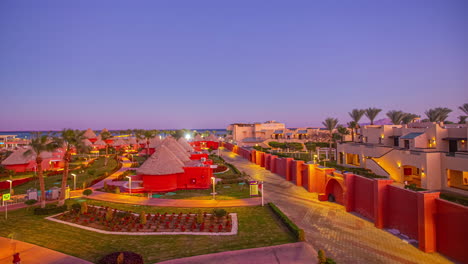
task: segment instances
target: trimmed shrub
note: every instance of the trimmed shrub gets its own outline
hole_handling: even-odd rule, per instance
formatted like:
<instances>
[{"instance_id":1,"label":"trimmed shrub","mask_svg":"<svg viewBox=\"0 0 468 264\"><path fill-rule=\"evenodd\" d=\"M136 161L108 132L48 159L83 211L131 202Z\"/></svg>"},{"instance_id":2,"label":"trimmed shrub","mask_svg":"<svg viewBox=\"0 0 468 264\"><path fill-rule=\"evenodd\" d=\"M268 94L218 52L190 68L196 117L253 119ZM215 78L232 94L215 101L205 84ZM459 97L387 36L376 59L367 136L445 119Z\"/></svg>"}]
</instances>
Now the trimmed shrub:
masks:
<instances>
[{"instance_id":1,"label":"trimmed shrub","mask_svg":"<svg viewBox=\"0 0 468 264\"><path fill-rule=\"evenodd\" d=\"M220 218L227 215L227 211L223 209L213 209L213 215L217 217L218 218Z\"/></svg>"},{"instance_id":2,"label":"trimmed shrub","mask_svg":"<svg viewBox=\"0 0 468 264\"><path fill-rule=\"evenodd\" d=\"M142 256L136 253L127 251L123 251L125 252L116 252L109 254L105 256L100 260L99 260L98 264L144 264L144 262Z\"/></svg>"},{"instance_id":3,"label":"trimmed shrub","mask_svg":"<svg viewBox=\"0 0 468 264\"><path fill-rule=\"evenodd\" d=\"M71 205L71 209L76 212L79 212L81 209L81 204L77 203L75 203Z\"/></svg>"},{"instance_id":4,"label":"trimmed shrub","mask_svg":"<svg viewBox=\"0 0 468 264\"><path fill-rule=\"evenodd\" d=\"M83 195L84 195L88 196L92 194L94 192L90 189L87 189L83 191Z\"/></svg>"},{"instance_id":5,"label":"trimmed shrub","mask_svg":"<svg viewBox=\"0 0 468 264\"><path fill-rule=\"evenodd\" d=\"M321 264L335 264L336 262L332 259L331 258L327 258L324 251L323 250L319 250L318 253L318 262L316 263Z\"/></svg>"},{"instance_id":6,"label":"trimmed shrub","mask_svg":"<svg viewBox=\"0 0 468 264\"><path fill-rule=\"evenodd\" d=\"M60 206L58 206L54 204L47 204L45 208L34 208L34 214L37 215L44 215L61 213L67 210L67 206L66 205Z\"/></svg>"},{"instance_id":7,"label":"trimmed shrub","mask_svg":"<svg viewBox=\"0 0 468 264\"><path fill-rule=\"evenodd\" d=\"M36 204L38 201L34 199L31 199L24 202L24 203L29 206Z\"/></svg>"},{"instance_id":8,"label":"trimmed shrub","mask_svg":"<svg viewBox=\"0 0 468 264\"><path fill-rule=\"evenodd\" d=\"M290 220L277 206L272 203L268 203L269 206L272 210L281 220L287 227L295 236L298 241L305 241L305 239L304 230L299 228L299 227Z\"/></svg>"},{"instance_id":9,"label":"trimmed shrub","mask_svg":"<svg viewBox=\"0 0 468 264\"><path fill-rule=\"evenodd\" d=\"M146 224L147 222L147 217L144 211L143 210L140 214L140 223L142 224Z\"/></svg>"}]
</instances>

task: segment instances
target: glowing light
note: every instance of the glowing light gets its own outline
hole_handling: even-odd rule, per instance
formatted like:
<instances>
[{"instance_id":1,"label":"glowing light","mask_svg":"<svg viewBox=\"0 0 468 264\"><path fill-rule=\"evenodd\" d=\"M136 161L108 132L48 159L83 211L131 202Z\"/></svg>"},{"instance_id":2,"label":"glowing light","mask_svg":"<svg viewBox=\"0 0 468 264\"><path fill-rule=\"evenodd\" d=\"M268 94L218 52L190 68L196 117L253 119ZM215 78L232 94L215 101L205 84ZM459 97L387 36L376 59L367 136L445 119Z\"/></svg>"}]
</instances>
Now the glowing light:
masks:
<instances>
[{"instance_id":1,"label":"glowing light","mask_svg":"<svg viewBox=\"0 0 468 264\"><path fill-rule=\"evenodd\" d=\"M382 133L381 138L384 139L384 135Z\"/></svg>"},{"instance_id":2,"label":"glowing light","mask_svg":"<svg viewBox=\"0 0 468 264\"><path fill-rule=\"evenodd\" d=\"M186 140L190 140L191 137L190 134L186 134L185 137Z\"/></svg>"},{"instance_id":3,"label":"glowing light","mask_svg":"<svg viewBox=\"0 0 468 264\"><path fill-rule=\"evenodd\" d=\"M399 162L397 164L399 169L400 167L401 169L401 163Z\"/></svg>"}]
</instances>

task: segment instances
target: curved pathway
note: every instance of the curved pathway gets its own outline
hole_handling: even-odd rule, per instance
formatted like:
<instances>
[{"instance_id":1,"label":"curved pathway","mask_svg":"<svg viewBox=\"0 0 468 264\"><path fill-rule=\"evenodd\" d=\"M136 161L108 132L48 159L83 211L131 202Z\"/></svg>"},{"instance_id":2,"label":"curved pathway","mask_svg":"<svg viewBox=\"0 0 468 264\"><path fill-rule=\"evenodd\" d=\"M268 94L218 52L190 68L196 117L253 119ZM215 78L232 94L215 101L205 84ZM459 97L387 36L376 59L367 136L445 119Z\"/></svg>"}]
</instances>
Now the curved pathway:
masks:
<instances>
[{"instance_id":1,"label":"curved pathway","mask_svg":"<svg viewBox=\"0 0 468 264\"><path fill-rule=\"evenodd\" d=\"M223 149L222 154L226 161L235 165L240 171L244 171L255 179L264 181L265 200L273 202L292 220L305 231L306 239L316 250L323 249L338 263L452 263L439 253L425 253L395 236L383 230L375 228L372 222L367 221L355 215L346 212L343 206L334 203L318 201L317 193L309 193L305 189L285 180L280 176L244 159L240 156Z\"/></svg>"},{"instance_id":2,"label":"curved pathway","mask_svg":"<svg viewBox=\"0 0 468 264\"><path fill-rule=\"evenodd\" d=\"M7 238L0 237L0 264L11 264L13 259L12 255L16 252L20 253L21 263L34 264L71 264L69 263L78 264L92 264L92 263L81 259L39 246L24 242L15 240L11 240Z\"/></svg>"},{"instance_id":3,"label":"curved pathway","mask_svg":"<svg viewBox=\"0 0 468 264\"><path fill-rule=\"evenodd\" d=\"M175 199L170 199L150 198L118 194L109 193L105 192L96 191L86 198L97 200L105 201L110 202L130 204L136 204L149 206L170 207L177 207L194 208L198 207L202 208L223 207L235 207L252 206L256 206L261 204L261 198L256 197L256 198L241 199L231 200L197 200Z\"/></svg>"},{"instance_id":4,"label":"curved pathway","mask_svg":"<svg viewBox=\"0 0 468 264\"><path fill-rule=\"evenodd\" d=\"M209 254L190 257L160 262L157 264L184 264L188 263L193 264L217 264L221 263L226 264L258 264L262 263L275 264L308 264L317 263L317 253L309 244L302 242L292 243L281 245L266 247L248 249Z\"/></svg>"}]
</instances>

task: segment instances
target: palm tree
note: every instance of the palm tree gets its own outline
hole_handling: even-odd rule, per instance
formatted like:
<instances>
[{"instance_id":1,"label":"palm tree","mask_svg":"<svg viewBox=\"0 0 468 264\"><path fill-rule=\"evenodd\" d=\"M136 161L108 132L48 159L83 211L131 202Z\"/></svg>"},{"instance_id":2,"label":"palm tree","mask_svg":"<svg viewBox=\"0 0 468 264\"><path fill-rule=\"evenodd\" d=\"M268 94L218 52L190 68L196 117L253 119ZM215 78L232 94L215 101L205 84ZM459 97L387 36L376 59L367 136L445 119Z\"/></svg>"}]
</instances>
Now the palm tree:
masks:
<instances>
[{"instance_id":1,"label":"palm tree","mask_svg":"<svg viewBox=\"0 0 468 264\"><path fill-rule=\"evenodd\" d=\"M341 125L340 124L337 128L337 131L340 137L341 141L342 144L344 141L344 137L345 135L349 135L350 133L348 129L348 128L345 127Z\"/></svg>"},{"instance_id":2,"label":"palm tree","mask_svg":"<svg viewBox=\"0 0 468 264\"><path fill-rule=\"evenodd\" d=\"M105 131L100 133L101 139L105 142L106 146L106 153L104 162L104 166L107 166L108 160L108 148L109 146L108 139L112 138L112 134L108 131Z\"/></svg>"},{"instance_id":3,"label":"palm tree","mask_svg":"<svg viewBox=\"0 0 468 264\"><path fill-rule=\"evenodd\" d=\"M353 143L354 141L354 131L358 129L360 120L365 113L365 110L363 109L354 109L350 112L348 112L349 116L352 118L352 122L349 122L348 125L352 130L351 132L352 138Z\"/></svg>"},{"instance_id":4,"label":"palm tree","mask_svg":"<svg viewBox=\"0 0 468 264\"><path fill-rule=\"evenodd\" d=\"M403 120L406 114L404 112L395 110L391 110L386 113L387 117L391 120L394 125L399 125Z\"/></svg>"},{"instance_id":5,"label":"palm tree","mask_svg":"<svg viewBox=\"0 0 468 264\"><path fill-rule=\"evenodd\" d=\"M68 129L64 129L61 133L61 138L58 139L60 145L65 148L65 152L63 157L64 163L64 169L62 177L61 192L59 201L59 205L63 205L65 201L65 190L69 172L69 164L71 160L71 153L73 149L78 153L88 152L89 148L84 143L84 139L86 139L84 136L85 131L76 130Z\"/></svg>"},{"instance_id":6,"label":"palm tree","mask_svg":"<svg viewBox=\"0 0 468 264\"><path fill-rule=\"evenodd\" d=\"M338 119L328 117L330 118L325 119L322 123L329 132L329 138L330 136L329 145L329 151L331 151L333 138L333 131L335 128L338 122Z\"/></svg>"},{"instance_id":7,"label":"palm tree","mask_svg":"<svg viewBox=\"0 0 468 264\"><path fill-rule=\"evenodd\" d=\"M405 113L403 118L402 121L403 124L408 124L412 122L413 122L413 120L420 117L421 116L415 115L417 114Z\"/></svg>"},{"instance_id":8,"label":"palm tree","mask_svg":"<svg viewBox=\"0 0 468 264\"><path fill-rule=\"evenodd\" d=\"M465 115L468 116L468 103L466 103L459 107L459 108L462 112L464 112Z\"/></svg>"},{"instance_id":9,"label":"palm tree","mask_svg":"<svg viewBox=\"0 0 468 264\"><path fill-rule=\"evenodd\" d=\"M466 122L466 118L467 120L468 116L461 116L457 117L459 118L458 124L465 124Z\"/></svg>"},{"instance_id":10,"label":"palm tree","mask_svg":"<svg viewBox=\"0 0 468 264\"><path fill-rule=\"evenodd\" d=\"M428 118L430 122L444 122L448 117L449 113L453 112L452 111L452 110L448 108L438 107L436 108L427 110L425 113Z\"/></svg>"},{"instance_id":11,"label":"palm tree","mask_svg":"<svg viewBox=\"0 0 468 264\"><path fill-rule=\"evenodd\" d=\"M140 138L145 140L146 142L147 156L149 156L149 147L150 139L154 138L155 136L159 134L159 132L155 130L146 130L142 131L142 134L140 134Z\"/></svg>"},{"instance_id":12,"label":"palm tree","mask_svg":"<svg viewBox=\"0 0 468 264\"><path fill-rule=\"evenodd\" d=\"M382 110L383 109L373 108L367 108L365 111L366 118L367 117L370 121L370 125L373 125L374 123L374 121L377 116Z\"/></svg>"},{"instance_id":13,"label":"palm tree","mask_svg":"<svg viewBox=\"0 0 468 264\"><path fill-rule=\"evenodd\" d=\"M36 155L36 160L37 172L40 186L41 194L41 208L44 208L46 203L45 188L42 165L43 159L41 155L46 152L52 152L59 148L59 143L54 139L51 140L47 135L43 135L39 132L34 134L32 138L30 144L29 142L30 149L23 153L25 156Z\"/></svg>"}]
</instances>

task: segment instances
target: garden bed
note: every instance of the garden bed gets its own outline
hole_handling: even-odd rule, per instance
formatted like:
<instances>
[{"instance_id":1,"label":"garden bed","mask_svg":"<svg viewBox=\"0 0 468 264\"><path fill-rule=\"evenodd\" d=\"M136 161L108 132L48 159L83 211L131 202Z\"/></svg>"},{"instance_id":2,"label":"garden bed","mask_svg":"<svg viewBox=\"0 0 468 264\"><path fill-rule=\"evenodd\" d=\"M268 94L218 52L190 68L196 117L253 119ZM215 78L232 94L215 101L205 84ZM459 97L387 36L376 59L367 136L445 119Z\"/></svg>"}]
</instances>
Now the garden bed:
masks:
<instances>
[{"instance_id":1,"label":"garden bed","mask_svg":"<svg viewBox=\"0 0 468 264\"><path fill-rule=\"evenodd\" d=\"M237 214L233 213L220 217L216 217L212 214L204 213L167 213L146 214L143 212L139 214L128 211L117 210L109 207L91 206L86 206L87 208L83 213L83 207L79 210L75 209L48 217L46 219L68 225L104 234L127 235L233 235L237 234L238 227L237 220Z\"/></svg>"}]
</instances>

